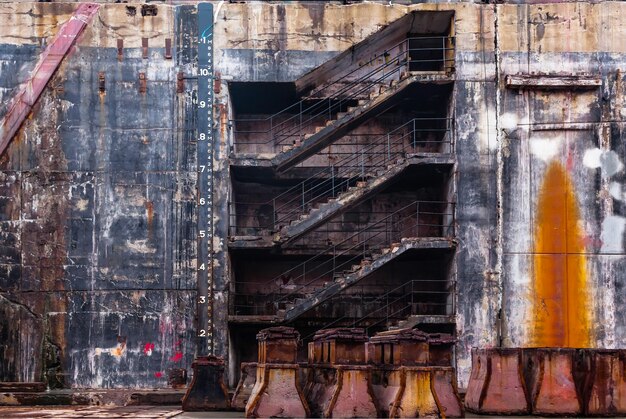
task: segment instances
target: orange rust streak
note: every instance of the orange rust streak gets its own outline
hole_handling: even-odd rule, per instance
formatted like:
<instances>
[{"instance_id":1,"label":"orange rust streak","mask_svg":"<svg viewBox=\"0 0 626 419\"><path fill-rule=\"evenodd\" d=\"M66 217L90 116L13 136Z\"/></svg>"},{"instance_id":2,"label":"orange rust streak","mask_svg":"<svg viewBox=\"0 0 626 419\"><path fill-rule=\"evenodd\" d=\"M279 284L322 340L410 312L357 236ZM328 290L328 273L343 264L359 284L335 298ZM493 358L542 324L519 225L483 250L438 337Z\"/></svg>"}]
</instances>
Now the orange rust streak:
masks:
<instances>
[{"instance_id":1,"label":"orange rust streak","mask_svg":"<svg viewBox=\"0 0 626 419\"><path fill-rule=\"evenodd\" d=\"M588 298L585 248L583 236L578 223L579 213L575 194L567 172L559 162L552 162L547 169L538 200L536 222L534 256L534 291L533 324L531 340L531 347L591 347L590 318L586 302Z\"/></svg>"}]
</instances>

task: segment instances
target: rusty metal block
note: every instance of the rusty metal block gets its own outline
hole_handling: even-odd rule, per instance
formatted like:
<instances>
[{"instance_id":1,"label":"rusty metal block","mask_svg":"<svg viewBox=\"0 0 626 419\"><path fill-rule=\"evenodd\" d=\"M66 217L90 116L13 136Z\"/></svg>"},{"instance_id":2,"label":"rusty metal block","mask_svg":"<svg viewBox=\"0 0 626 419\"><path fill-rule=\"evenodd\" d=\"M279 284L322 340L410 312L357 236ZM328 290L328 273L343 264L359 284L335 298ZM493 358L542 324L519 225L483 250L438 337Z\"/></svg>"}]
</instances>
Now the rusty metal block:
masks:
<instances>
[{"instance_id":1,"label":"rusty metal block","mask_svg":"<svg viewBox=\"0 0 626 419\"><path fill-rule=\"evenodd\" d=\"M408 418L423 417L438 417L440 411L438 403L432 391L432 370L427 367L399 367L401 384L400 389L392 406L389 413L389 417L404 417Z\"/></svg>"},{"instance_id":2,"label":"rusty metal block","mask_svg":"<svg viewBox=\"0 0 626 419\"><path fill-rule=\"evenodd\" d=\"M230 401L227 389L223 381L224 365L224 359L214 356L200 356L191 364L194 371L192 381L182 401L182 408L186 411L198 411L221 410L230 408Z\"/></svg>"},{"instance_id":3,"label":"rusty metal block","mask_svg":"<svg viewBox=\"0 0 626 419\"><path fill-rule=\"evenodd\" d=\"M324 417L346 418L363 417L378 417L378 411L375 402L371 382L371 373L370 366L347 365L336 366L337 374L337 378L331 399L323 413Z\"/></svg>"},{"instance_id":4,"label":"rusty metal block","mask_svg":"<svg viewBox=\"0 0 626 419\"><path fill-rule=\"evenodd\" d=\"M591 370L589 376L589 389L588 402L585 411L586 415L601 416L622 416L626 415L626 350L590 350L591 364Z\"/></svg>"},{"instance_id":5,"label":"rusty metal block","mask_svg":"<svg viewBox=\"0 0 626 419\"><path fill-rule=\"evenodd\" d=\"M429 363L429 350L428 335L423 332L416 329L401 329L390 331L382 332L372 337L367 345L367 362L371 364L380 365L409 366L426 365Z\"/></svg>"},{"instance_id":6,"label":"rusty metal block","mask_svg":"<svg viewBox=\"0 0 626 419\"><path fill-rule=\"evenodd\" d=\"M184 76L183 72L178 72L177 75L177 93L183 93L185 84L184 83Z\"/></svg>"},{"instance_id":7,"label":"rusty metal block","mask_svg":"<svg viewBox=\"0 0 626 419\"><path fill-rule=\"evenodd\" d=\"M257 379L245 409L245 417L305 417L310 415L310 411L298 383L298 372L299 366L296 364L258 364L257 369Z\"/></svg>"},{"instance_id":8,"label":"rusty metal block","mask_svg":"<svg viewBox=\"0 0 626 419\"><path fill-rule=\"evenodd\" d=\"M99 72L98 75L98 83L99 91L100 93L104 93L106 89L105 73L103 72Z\"/></svg>"},{"instance_id":9,"label":"rusty metal block","mask_svg":"<svg viewBox=\"0 0 626 419\"><path fill-rule=\"evenodd\" d=\"M261 330L257 335L258 347L258 364L272 363L276 363L285 364L283 363L295 364L297 359L297 345L299 338L299 334L294 328L279 326L281 327L273 327Z\"/></svg>"},{"instance_id":10,"label":"rusty metal block","mask_svg":"<svg viewBox=\"0 0 626 419\"><path fill-rule=\"evenodd\" d=\"M432 389L439 406L441 417L452 418L464 417L464 410L460 398L457 387L455 370L451 367L434 366L430 367L432 371Z\"/></svg>"},{"instance_id":11,"label":"rusty metal block","mask_svg":"<svg viewBox=\"0 0 626 419\"><path fill-rule=\"evenodd\" d=\"M508 415L519 414L528 414L530 410L526 389L523 379L522 358L521 350L516 348L503 348L479 349L473 348L472 353L472 369L465 399L465 406L467 410L477 413L484 414Z\"/></svg>"},{"instance_id":12,"label":"rusty metal block","mask_svg":"<svg viewBox=\"0 0 626 419\"><path fill-rule=\"evenodd\" d=\"M214 92L215 94L219 94L221 91L221 73L218 71L215 72L214 83Z\"/></svg>"},{"instance_id":13,"label":"rusty metal block","mask_svg":"<svg viewBox=\"0 0 626 419\"><path fill-rule=\"evenodd\" d=\"M148 57L148 38L142 38L142 57L143 59L147 59Z\"/></svg>"},{"instance_id":14,"label":"rusty metal block","mask_svg":"<svg viewBox=\"0 0 626 419\"><path fill-rule=\"evenodd\" d=\"M122 61L123 59L123 47L124 49L123 39L117 39L117 57L118 61Z\"/></svg>"},{"instance_id":15,"label":"rusty metal block","mask_svg":"<svg viewBox=\"0 0 626 419\"><path fill-rule=\"evenodd\" d=\"M165 41L165 53L164 58L167 59L171 59L172 57L172 52L171 45L172 47L172 42L171 38L166 38Z\"/></svg>"},{"instance_id":16,"label":"rusty metal block","mask_svg":"<svg viewBox=\"0 0 626 419\"><path fill-rule=\"evenodd\" d=\"M146 93L147 89L147 84L146 75L144 72L140 72L139 75L139 92L142 93Z\"/></svg>"},{"instance_id":17,"label":"rusty metal block","mask_svg":"<svg viewBox=\"0 0 626 419\"><path fill-rule=\"evenodd\" d=\"M231 402L231 407L236 410L244 411L255 384L256 382L256 378L257 362L243 362L241 365L241 373L240 378Z\"/></svg>"},{"instance_id":18,"label":"rusty metal block","mask_svg":"<svg viewBox=\"0 0 626 419\"><path fill-rule=\"evenodd\" d=\"M450 334L444 334L439 333L435 334L430 334L428 339L429 345L429 361L430 365L445 366L452 366L452 360L455 340Z\"/></svg>"},{"instance_id":19,"label":"rusty metal block","mask_svg":"<svg viewBox=\"0 0 626 419\"><path fill-rule=\"evenodd\" d=\"M578 364L575 358L584 356L584 352L580 352L575 349L563 348L530 348L524 350L524 375L530 397L532 413L539 415L581 415L583 410L582 394L578 393L575 377Z\"/></svg>"},{"instance_id":20,"label":"rusty metal block","mask_svg":"<svg viewBox=\"0 0 626 419\"><path fill-rule=\"evenodd\" d=\"M176 389L180 389L185 387L187 383L187 370L183 368L173 368L168 371L168 383L172 388Z\"/></svg>"},{"instance_id":21,"label":"rusty metal block","mask_svg":"<svg viewBox=\"0 0 626 419\"><path fill-rule=\"evenodd\" d=\"M334 365L365 364L365 343L368 339L363 328L336 328L334 329L324 329L317 332L314 337L314 342L318 344L313 346L313 359L322 359L317 363L327 363Z\"/></svg>"}]
</instances>

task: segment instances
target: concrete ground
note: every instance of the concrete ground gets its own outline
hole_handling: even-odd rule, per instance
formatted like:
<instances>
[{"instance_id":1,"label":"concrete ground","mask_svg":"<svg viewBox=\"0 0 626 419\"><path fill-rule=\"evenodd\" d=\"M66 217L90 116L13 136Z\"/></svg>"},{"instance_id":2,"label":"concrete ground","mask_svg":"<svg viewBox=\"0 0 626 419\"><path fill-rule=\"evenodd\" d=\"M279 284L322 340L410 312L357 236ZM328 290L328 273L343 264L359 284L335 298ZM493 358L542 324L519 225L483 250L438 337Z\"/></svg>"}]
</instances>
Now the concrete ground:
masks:
<instances>
[{"instance_id":1,"label":"concrete ground","mask_svg":"<svg viewBox=\"0 0 626 419\"><path fill-rule=\"evenodd\" d=\"M218 418L243 418L245 413L228 411L216 412L183 412L179 406L127 406L123 407L115 406L49 406L15 407L0 406L0 419L25 418L53 418L57 419L92 418L126 418L149 419L164 419L168 418L185 419ZM481 416L468 413L466 418L495 418L495 416ZM539 417L517 416L515 418L541 419Z\"/></svg>"},{"instance_id":2,"label":"concrete ground","mask_svg":"<svg viewBox=\"0 0 626 419\"><path fill-rule=\"evenodd\" d=\"M54 418L58 419L91 418L116 418L161 419L171 418L184 419L207 418L240 418L244 417L243 412L182 412L180 406L127 406L123 407L113 406L45 406L23 407L8 407L4 406L0 408L0 418L4 419L15 418Z\"/></svg>"}]
</instances>

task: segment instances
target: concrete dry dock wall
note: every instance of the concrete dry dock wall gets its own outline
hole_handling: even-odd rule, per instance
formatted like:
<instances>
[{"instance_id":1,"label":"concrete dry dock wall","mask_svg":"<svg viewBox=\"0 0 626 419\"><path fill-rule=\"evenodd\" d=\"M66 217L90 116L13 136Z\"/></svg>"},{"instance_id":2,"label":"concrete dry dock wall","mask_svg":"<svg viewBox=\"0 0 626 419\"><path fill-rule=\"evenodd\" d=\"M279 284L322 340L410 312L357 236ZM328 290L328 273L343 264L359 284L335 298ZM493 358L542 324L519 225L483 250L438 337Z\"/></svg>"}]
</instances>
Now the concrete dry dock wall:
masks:
<instances>
[{"instance_id":1,"label":"concrete dry dock wall","mask_svg":"<svg viewBox=\"0 0 626 419\"><path fill-rule=\"evenodd\" d=\"M454 265L457 282L457 369L461 388L469 377L471 347L514 346L555 343L568 346L621 347L626 345L624 274L624 144L626 41L626 5L620 2L525 4L424 3L410 6L382 3L273 2L215 3L215 68L222 80L215 113L219 145L216 151L215 296L216 351L222 356L230 353L227 321L232 275L226 244L231 183L227 156L233 142L227 121L233 114L227 82L292 82L412 10L454 11L455 79L451 102L457 164L454 170L458 245ZM51 387L166 387L170 368L189 368L196 349L196 191L194 116L196 6L188 5L101 4L100 10L47 87L37 105L0 160L0 381L47 381ZM75 3L0 3L0 97L5 104L27 76L58 23L70 19ZM531 76L527 86L507 86L507 75L542 73L576 76L584 72L598 79L600 86L582 88L577 80L560 89L548 89ZM552 280L556 287L545 289L538 285ZM550 234L546 226L557 226L560 233ZM554 331L569 330L563 337Z\"/></svg>"}]
</instances>

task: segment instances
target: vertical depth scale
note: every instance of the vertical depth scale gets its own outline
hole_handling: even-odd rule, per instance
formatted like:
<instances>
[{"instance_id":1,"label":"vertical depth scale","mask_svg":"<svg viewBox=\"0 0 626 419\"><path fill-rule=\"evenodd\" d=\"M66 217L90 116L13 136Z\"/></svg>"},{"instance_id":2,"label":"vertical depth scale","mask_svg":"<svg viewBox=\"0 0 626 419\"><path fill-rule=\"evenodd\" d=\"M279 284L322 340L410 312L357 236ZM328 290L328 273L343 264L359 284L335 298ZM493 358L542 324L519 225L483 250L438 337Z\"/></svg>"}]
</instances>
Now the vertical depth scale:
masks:
<instances>
[{"instance_id":1,"label":"vertical depth scale","mask_svg":"<svg viewBox=\"0 0 626 419\"><path fill-rule=\"evenodd\" d=\"M213 303L213 265L212 261L213 249L213 150L214 146L213 125L213 104L214 100L213 81L213 5L209 3L198 3L198 70L197 81L198 85L197 106L197 165L198 241L198 299L197 303L199 328L198 333L200 354L214 354L212 317Z\"/></svg>"}]
</instances>

